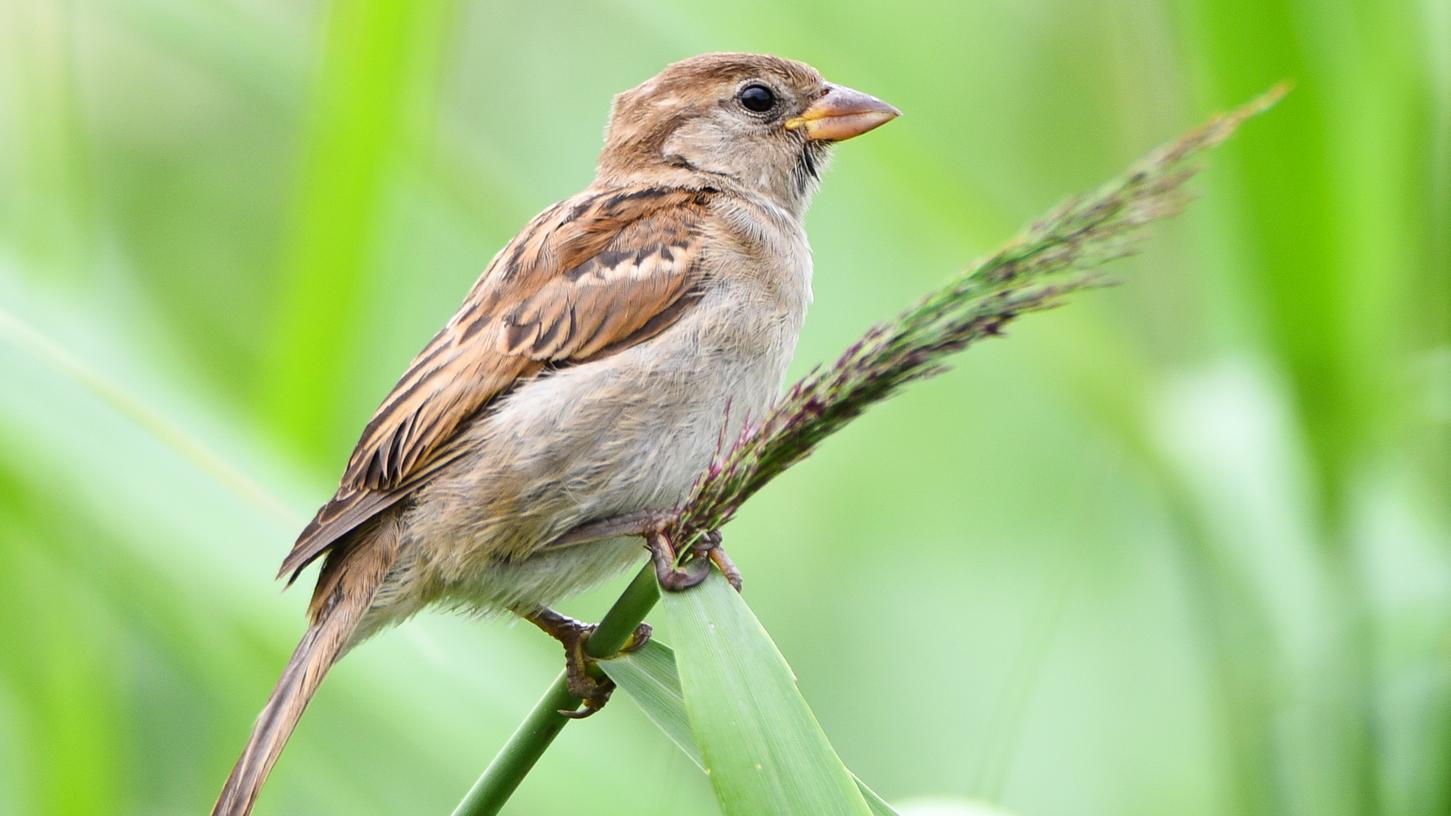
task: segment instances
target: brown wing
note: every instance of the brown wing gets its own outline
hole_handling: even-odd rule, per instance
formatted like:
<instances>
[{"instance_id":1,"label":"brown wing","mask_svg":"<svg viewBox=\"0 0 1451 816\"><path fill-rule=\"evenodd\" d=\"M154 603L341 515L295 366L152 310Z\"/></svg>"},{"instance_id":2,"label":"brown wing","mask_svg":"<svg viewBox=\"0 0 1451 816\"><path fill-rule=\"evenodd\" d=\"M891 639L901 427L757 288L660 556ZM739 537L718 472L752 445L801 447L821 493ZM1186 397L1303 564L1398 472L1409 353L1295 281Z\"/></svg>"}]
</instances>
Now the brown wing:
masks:
<instances>
[{"instance_id":1,"label":"brown wing","mask_svg":"<svg viewBox=\"0 0 1451 816\"><path fill-rule=\"evenodd\" d=\"M339 490L302 533L279 572L294 579L299 571L362 522L416 490L459 453L447 444L461 425L518 382L536 375L547 365L582 363L647 339L671 325L694 300L699 287L700 224L710 191L648 187L590 192L561 203L539 215L493 261L455 315L415 359L367 425L342 478Z\"/></svg>"}]
</instances>

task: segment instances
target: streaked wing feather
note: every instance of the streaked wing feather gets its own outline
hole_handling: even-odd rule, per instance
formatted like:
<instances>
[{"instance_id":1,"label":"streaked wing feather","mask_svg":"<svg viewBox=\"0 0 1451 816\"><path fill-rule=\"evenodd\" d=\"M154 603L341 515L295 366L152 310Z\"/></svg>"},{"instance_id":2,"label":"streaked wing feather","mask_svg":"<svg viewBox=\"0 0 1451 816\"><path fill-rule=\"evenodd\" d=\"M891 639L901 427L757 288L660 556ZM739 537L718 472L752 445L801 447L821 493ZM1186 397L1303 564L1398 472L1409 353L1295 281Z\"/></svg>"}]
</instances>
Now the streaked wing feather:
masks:
<instances>
[{"instance_id":1,"label":"streaked wing feather","mask_svg":"<svg viewBox=\"0 0 1451 816\"><path fill-rule=\"evenodd\" d=\"M413 473L399 486L386 490L340 488L333 498L323 506L299 536L295 545L276 574L279 579L286 578L288 585L294 582L305 567L344 537L381 512L396 504L461 455L463 451L445 443L428 462Z\"/></svg>"},{"instance_id":2,"label":"streaked wing feather","mask_svg":"<svg viewBox=\"0 0 1451 816\"><path fill-rule=\"evenodd\" d=\"M370 420L351 457L336 494L305 529L282 566L281 574L292 576L366 520L418 489L446 463L448 442L469 419L519 382L539 374L545 367L586 362L650 338L669 326L694 302L699 289L700 221L713 191L645 187L626 190L592 191L554 206L535 218L492 262L454 317L422 350Z\"/></svg>"}]
</instances>

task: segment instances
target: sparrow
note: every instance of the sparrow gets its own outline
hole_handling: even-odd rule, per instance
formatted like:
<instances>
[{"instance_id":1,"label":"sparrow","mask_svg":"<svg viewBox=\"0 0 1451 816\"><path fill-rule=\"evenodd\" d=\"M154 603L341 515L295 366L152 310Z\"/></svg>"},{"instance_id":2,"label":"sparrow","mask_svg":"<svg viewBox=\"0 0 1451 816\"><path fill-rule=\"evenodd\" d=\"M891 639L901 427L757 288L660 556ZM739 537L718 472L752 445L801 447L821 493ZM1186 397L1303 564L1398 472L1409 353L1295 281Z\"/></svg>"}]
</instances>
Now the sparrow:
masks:
<instances>
[{"instance_id":1,"label":"sparrow","mask_svg":"<svg viewBox=\"0 0 1451 816\"><path fill-rule=\"evenodd\" d=\"M514 613L529 619L565 644L572 690L589 713L603 704L610 688L579 669L590 627L551 611L550 605L639 561L640 537L593 526L605 520L677 507L724 440L766 409L781 389L811 297L812 258L802 222L832 144L864 133L900 115L895 108L869 95L829 82L807 64L766 55L715 52L674 63L646 82L615 97L593 183L582 192L544 210L495 256L454 315L421 351L367 424L333 495L304 529L278 572L291 583L312 561L323 560L304 631L213 808L214 816L247 815L309 700L334 662L359 642L431 605L477 614ZM655 559L663 580L678 578Z\"/></svg>"}]
</instances>

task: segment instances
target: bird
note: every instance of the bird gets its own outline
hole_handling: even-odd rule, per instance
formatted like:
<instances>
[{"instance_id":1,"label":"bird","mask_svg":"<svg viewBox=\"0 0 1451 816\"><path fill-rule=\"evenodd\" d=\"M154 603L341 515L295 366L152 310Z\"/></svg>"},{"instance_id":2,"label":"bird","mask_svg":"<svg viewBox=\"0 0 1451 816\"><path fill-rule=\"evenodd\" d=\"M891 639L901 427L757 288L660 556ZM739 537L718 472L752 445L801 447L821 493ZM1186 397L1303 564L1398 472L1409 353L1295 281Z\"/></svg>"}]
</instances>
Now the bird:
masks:
<instances>
[{"instance_id":1,"label":"bird","mask_svg":"<svg viewBox=\"0 0 1451 816\"><path fill-rule=\"evenodd\" d=\"M480 614L517 613L565 645L570 686L587 716L602 705L611 687L582 670L582 645L592 628L552 611L555 603L638 562L642 554L639 532L612 526L612 519L645 517L678 506L718 449L779 395L810 302L812 260L803 220L833 145L895 119L900 111L873 96L831 82L805 63L763 54L711 53L680 60L613 100L594 179L584 191L544 209L494 256L457 311L417 355L366 425L334 493L300 534L278 573L290 585L314 560L322 563L307 612L308 623L220 793L212 816L246 816L324 675L349 648L431 605ZM668 589L690 584L656 558L657 570Z\"/></svg>"}]
</instances>

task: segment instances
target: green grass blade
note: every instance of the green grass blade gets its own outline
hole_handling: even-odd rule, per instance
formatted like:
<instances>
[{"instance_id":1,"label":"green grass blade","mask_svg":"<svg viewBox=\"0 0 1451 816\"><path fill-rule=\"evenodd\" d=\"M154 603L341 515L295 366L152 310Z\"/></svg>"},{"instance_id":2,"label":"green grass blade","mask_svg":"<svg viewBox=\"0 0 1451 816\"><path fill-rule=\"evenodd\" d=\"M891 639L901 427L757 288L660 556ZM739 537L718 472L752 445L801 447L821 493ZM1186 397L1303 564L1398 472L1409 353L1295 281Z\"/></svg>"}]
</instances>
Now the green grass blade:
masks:
<instances>
[{"instance_id":1,"label":"green grass blade","mask_svg":"<svg viewBox=\"0 0 1451 816\"><path fill-rule=\"evenodd\" d=\"M873 816L898 816L897 812L881 797L868 787L858 778L853 773L853 779L869 808Z\"/></svg>"},{"instance_id":2,"label":"green grass blade","mask_svg":"<svg viewBox=\"0 0 1451 816\"><path fill-rule=\"evenodd\" d=\"M341 2L330 4L324 53L310 109L312 119L305 143L292 231L283 261L283 284L265 377L264 408L274 427L304 451L320 455L347 445L351 431L336 429L329 407L341 388L343 367L337 363L348 354L373 248L365 236L373 234L390 195L391 174L411 137L409 131L427 119L419 101L429 97L422 91L434 81L439 33L447 28L452 10L450 4Z\"/></svg>"},{"instance_id":3,"label":"green grass blade","mask_svg":"<svg viewBox=\"0 0 1451 816\"><path fill-rule=\"evenodd\" d=\"M649 720L655 725L702 771L706 768L691 733L673 650L656 640L651 640L640 650L620 654L599 664L607 675L638 705ZM853 780L875 816L897 816L896 810L853 774Z\"/></svg>"},{"instance_id":4,"label":"green grass blade","mask_svg":"<svg viewBox=\"0 0 1451 816\"><path fill-rule=\"evenodd\" d=\"M691 732L675 661L674 651L654 639L634 652L622 653L599 664L609 677L636 702L648 719L698 767L704 772L705 765Z\"/></svg>"},{"instance_id":5,"label":"green grass blade","mask_svg":"<svg viewBox=\"0 0 1451 816\"><path fill-rule=\"evenodd\" d=\"M200 472L214 479L251 505L267 513L270 518L294 527L303 521L281 499L268 491L224 456L210 449L207 445L117 381L76 357L49 336L0 308L0 342L11 344L47 368L65 376L82 386L111 408L131 420L195 465Z\"/></svg>"},{"instance_id":6,"label":"green grass blade","mask_svg":"<svg viewBox=\"0 0 1451 816\"><path fill-rule=\"evenodd\" d=\"M866 815L872 812L798 690L788 665L741 597L714 571L701 586L686 592L661 592L661 601L678 639L677 665L689 726L725 814L797 813Z\"/></svg>"}]
</instances>

